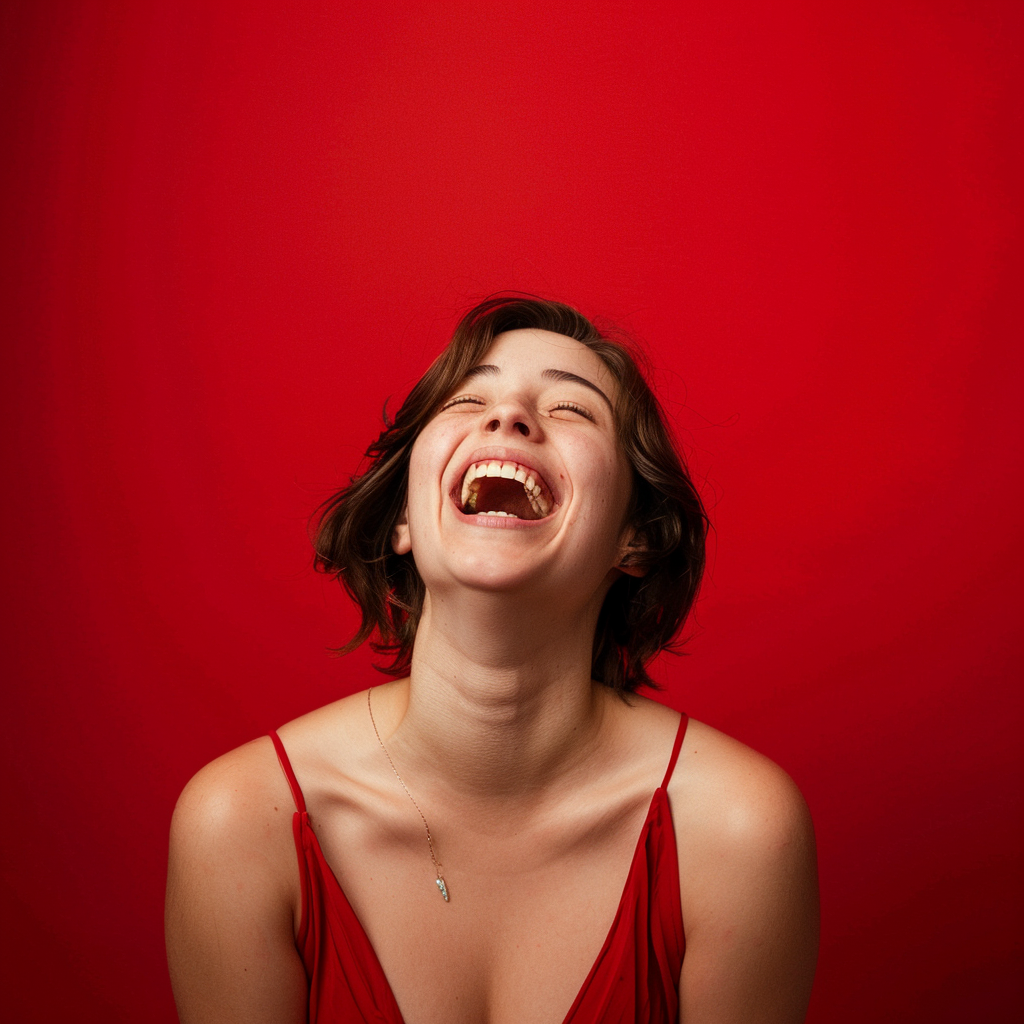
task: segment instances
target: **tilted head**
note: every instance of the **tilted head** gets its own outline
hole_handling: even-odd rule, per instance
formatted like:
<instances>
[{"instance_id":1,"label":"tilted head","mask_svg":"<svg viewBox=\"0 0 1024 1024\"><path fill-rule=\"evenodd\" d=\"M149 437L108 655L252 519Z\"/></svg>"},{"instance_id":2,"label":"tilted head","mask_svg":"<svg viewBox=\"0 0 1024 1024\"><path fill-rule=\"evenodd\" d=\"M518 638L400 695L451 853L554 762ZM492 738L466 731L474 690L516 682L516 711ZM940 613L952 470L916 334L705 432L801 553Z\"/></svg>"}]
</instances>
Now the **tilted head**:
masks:
<instances>
[{"instance_id":1,"label":"tilted head","mask_svg":"<svg viewBox=\"0 0 1024 1024\"><path fill-rule=\"evenodd\" d=\"M386 671L395 675L407 672L426 588L406 546L394 544L397 527L404 523L411 456L418 437L468 379L488 373L486 357L499 337L514 331L548 332L578 341L600 359L613 385L609 411L631 482L630 494L623 498L625 524L633 541L602 604L593 644L592 678L625 693L651 682L645 666L660 650L671 647L697 595L703 570L707 521L703 506L671 438L658 403L627 346L602 334L594 324L568 305L529 297L501 296L482 301L461 319L448 345L414 387L394 418L367 452L369 467L321 508L314 536L317 568L337 576L360 607L363 621L355 637L342 650L351 650L378 631L374 649L394 655ZM548 480L536 479L518 496L509 485L459 465L452 496L462 513L493 511L479 506L480 495L491 495L524 520L543 520L557 499ZM525 417L519 417L513 429L530 432ZM593 399L603 404L609 395Z\"/></svg>"}]
</instances>

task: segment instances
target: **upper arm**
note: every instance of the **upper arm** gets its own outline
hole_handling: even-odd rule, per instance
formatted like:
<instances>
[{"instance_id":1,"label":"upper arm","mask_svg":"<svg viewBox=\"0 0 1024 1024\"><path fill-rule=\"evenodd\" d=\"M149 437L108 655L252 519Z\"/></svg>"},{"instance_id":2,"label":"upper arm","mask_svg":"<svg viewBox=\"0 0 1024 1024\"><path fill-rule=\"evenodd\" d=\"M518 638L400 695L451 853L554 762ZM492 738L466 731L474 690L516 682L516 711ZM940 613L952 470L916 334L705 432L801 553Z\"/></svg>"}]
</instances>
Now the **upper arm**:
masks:
<instances>
[{"instance_id":1,"label":"upper arm","mask_svg":"<svg viewBox=\"0 0 1024 1024\"><path fill-rule=\"evenodd\" d=\"M748 749L727 739L718 753L710 736L697 774L701 782L693 814L686 817L689 832L680 844L680 871L687 945L680 985L680 1019L689 1024L796 1024L804 1020L816 963L818 939L818 892L815 844L810 814L798 789L781 769Z\"/></svg>"},{"instance_id":2,"label":"upper arm","mask_svg":"<svg viewBox=\"0 0 1024 1024\"><path fill-rule=\"evenodd\" d=\"M208 765L186 786L172 818L165 924L170 975L182 1024L306 1021L309 985L293 939L297 874L291 824L293 807L275 760L268 764L269 741L256 741Z\"/></svg>"}]
</instances>

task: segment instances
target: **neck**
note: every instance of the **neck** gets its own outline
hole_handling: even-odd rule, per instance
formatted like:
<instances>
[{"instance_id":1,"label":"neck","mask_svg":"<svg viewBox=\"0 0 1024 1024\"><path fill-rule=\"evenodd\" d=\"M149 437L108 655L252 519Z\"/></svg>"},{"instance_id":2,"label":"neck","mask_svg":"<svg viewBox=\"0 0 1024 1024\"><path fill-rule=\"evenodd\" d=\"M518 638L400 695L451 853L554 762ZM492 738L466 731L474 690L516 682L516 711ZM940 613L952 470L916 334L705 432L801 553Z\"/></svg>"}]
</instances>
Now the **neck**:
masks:
<instances>
[{"instance_id":1,"label":"neck","mask_svg":"<svg viewBox=\"0 0 1024 1024\"><path fill-rule=\"evenodd\" d=\"M424 784L436 785L473 801L535 796L540 788L554 785L580 767L597 738L610 692L591 682L592 643L601 601L597 597L586 606L553 614L550 607L538 608L537 602L512 600L508 595L472 594L465 600L427 595L417 632L410 678L397 692L404 693L404 705L397 700L388 720L388 746Z\"/></svg>"}]
</instances>

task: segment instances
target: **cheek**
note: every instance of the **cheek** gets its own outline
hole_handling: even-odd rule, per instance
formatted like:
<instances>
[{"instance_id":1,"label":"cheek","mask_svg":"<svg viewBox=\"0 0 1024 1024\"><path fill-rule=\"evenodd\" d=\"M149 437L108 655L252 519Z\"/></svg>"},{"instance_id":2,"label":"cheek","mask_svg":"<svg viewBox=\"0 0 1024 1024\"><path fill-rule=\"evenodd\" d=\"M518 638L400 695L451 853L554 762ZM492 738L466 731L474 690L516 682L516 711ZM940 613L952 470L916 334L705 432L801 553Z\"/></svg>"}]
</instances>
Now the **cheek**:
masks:
<instances>
[{"instance_id":1,"label":"cheek","mask_svg":"<svg viewBox=\"0 0 1024 1024\"><path fill-rule=\"evenodd\" d=\"M587 504L593 513L604 524L604 532L610 537L618 538L628 509L632 492L632 470L623 456L602 450L591 450L580 464L586 466L586 470L574 483L582 488L593 497Z\"/></svg>"},{"instance_id":2,"label":"cheek","mask_svg":"<svg viewBox=\"0 0 1024 1024\"><path fill-rule=\"evenodd\" d=\"M603 494L613 503L618 503L624 494L628 497L632 474L631 468L624 454L616 447L611 449L606 444L589 446L587 451L579 453L591 467L588 475L596 478Z\"/></svg>"},{"instance_id":3,"label":"cheek","mask_svg":"<svg viewBox=\"0 0 1024 1024\"><path fill-rule=\"evenodd\" d=\"M427 485L428 478L426 460L421 452L414 449L410 459L408 474L406 502L406 514L409 521L413 522L423 510L424 504L428 499L429 491Z\"/></svg>"},{"instance_id":4,"label":"cheek","mask_svg":"<svg viewBox=\"0 0 1024 1024\"><path fill-rule=\"evenodd\" d=\"M445 431L434 429L429 423L421 433L414 444L411 452L408 472L407 509L411 519L419 512L436 504L439 483L454 449L454 444Z\"/></svg>"},{"instance_id":5,"label":"cheek","mask_svg":"<svg viewBox=\"0 0 1024 1024\"><path fill-rule=\"evenodd\" d=\"M617 540L626 524L626 516L631 502L633 490L633 469L621 452L617 452L615 457L606 466L607 479L606 490L607 503L606 508L609 520L609 529L613 531Z\"/></svg>"}]
</instances>

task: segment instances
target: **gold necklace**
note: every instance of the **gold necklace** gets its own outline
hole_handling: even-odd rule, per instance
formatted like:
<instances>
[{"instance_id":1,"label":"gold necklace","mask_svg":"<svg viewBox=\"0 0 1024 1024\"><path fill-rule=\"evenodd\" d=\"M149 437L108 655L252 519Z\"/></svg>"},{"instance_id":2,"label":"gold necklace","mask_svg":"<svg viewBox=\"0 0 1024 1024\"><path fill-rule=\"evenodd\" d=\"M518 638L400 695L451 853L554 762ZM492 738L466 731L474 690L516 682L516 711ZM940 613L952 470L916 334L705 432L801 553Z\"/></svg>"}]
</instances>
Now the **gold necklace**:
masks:
<instances>
[{"instance_id":1,"label":"gold necklace","mask_svg":"<svg viewBox=\"0 0 1024 1024\"><path fill-rule=\"evenodd\" d=\"M379 734L372 711L371 696L372 691L368 688L367 693L368 711L376 737L396 777L423 821L430 854L436 873L436 884L445 902L449 902L449 892L442 874L442 869L436 858L430 829L425 817L399 773Z\"/></svg>"}]
</instances>

